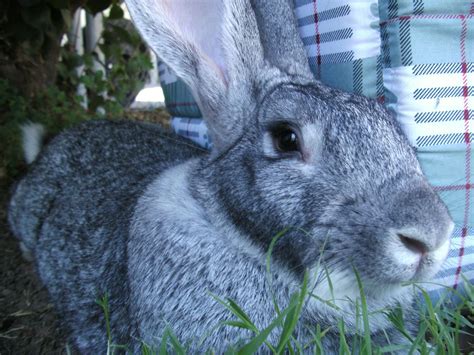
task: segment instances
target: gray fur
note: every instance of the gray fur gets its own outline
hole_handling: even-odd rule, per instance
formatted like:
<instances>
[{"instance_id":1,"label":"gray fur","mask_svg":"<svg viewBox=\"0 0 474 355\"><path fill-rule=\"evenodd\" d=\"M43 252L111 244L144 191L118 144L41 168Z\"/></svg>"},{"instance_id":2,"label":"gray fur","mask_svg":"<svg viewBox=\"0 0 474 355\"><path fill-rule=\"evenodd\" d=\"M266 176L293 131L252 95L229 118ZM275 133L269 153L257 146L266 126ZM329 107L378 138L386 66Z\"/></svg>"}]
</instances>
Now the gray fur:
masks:
<instances>
[{"instance_id":1,"label":"gray fur","mask_svg":"<svg viewBox=\"0 0 474 355\"><path fill-rule=\"evenodd\" d=\"M275 66L284 72L291 74L295 73L300 75L304 74L311 78L312 76L304 46L298 32L292 5L293 0L279 0L277 5L275 1L261 0L251 0L259 27L262 44L266 58Z\"/></svg>"},{"instance_id":2,"label":"gray fur","mask_svg":"<svg viewBox=\"0 0 474 355\"><path fill-rule=\"evenodd\" d=\"M305 270L310 270L312 288L320 297L331 298L325 273L316 268L320 260L334 278L334 293L340 312L312 298L305 307L294 335L303 343L310 341L315 324L332 328L323 339L327 353L338 352L337 321L343 316L349 341L357 331L354 303L358 293L353 269L357 269L364 284L369 310L402 306L405 310L407 327L414 328L417 322L411 313L412 290L400 284L408 280L424 280L438 270L444 258L452 223L447 211L422 174L413 150L395 120L382 106L368 99L331 89L310 78L304 66L294 66L291 73L284 70L270 54L268 42L260 43L254 14L247 0L225 1L221 33L227 40L222 48L224 78L213 69L223 64L204 57L198 43L184 37L165 9L167 2L128 0L130 10L143 35L162 58L196 90L203 85L199 101L217 144L210 156L189 143L154 126L128 122L89 122L62 134L46 147L16 188L9 207L9 222L16 236L34 253L39 274L70 331L75 345L82 353L102 353L106 345L104 317L94 300L106 292L109 296L113 342L129 345L132 352L138 352L139 339L157 345L167 323L181 340L189 343L192 352L213 347L220 354L237 339L246 339L250 334L237 328L222 327L206 338L206 331L232 316L208 294L233 298L261 329L270 323L275 315L265 272L265 253L273 237L285 227L294 227L277 242L272 258L273 292L283 308L300 283ZM301 131L302 151L300 156L283 156L273 149L268 128L277 121L289 122ZM402 338L381 313L371 316L372 334L375 343L400 342ZM403 234L427 246L422 258L403 243L398 234ZM268 15L259 14L259 25ZM269 339L275 341L276 332Z\"/></svg>"}]
</instances>

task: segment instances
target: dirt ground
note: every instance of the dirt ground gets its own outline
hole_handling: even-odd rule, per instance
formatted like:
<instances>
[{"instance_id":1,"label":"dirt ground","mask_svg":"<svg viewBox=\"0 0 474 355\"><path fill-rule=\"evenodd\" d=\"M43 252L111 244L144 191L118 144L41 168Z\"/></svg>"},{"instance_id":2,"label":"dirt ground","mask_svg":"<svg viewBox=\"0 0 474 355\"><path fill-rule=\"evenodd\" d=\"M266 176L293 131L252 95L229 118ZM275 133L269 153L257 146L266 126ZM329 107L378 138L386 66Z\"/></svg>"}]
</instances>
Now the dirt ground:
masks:
<instances>
[{"instance_id":1,"label":"dirt ground","mask_svg":"<svg viewBox=\"0 0 474 355\"><path fill-rule=\"evenodd\" d=\"M15 354L65 354L66 336L60 325L48 298L48 293L36 276L33 266L22 258L17 242L8 230L6 218L6 206L8 191L1 191L0 210L0 355Z\"/></svg>"}]
</instances>

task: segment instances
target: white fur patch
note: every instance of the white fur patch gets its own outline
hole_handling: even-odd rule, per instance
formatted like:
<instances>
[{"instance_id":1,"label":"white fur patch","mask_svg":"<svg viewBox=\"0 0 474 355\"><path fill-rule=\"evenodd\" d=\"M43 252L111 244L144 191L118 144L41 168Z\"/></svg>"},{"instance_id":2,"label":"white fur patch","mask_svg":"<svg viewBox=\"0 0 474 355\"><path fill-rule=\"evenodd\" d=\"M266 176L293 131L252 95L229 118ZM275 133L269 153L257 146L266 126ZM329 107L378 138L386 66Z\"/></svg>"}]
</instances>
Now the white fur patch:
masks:
<instances>
[{"instance_id":1,"label":"white fur patch","mask_svg":"<svg viewBox=\"0 0 474 355\"><path fill-rule=\"evenodd\" d=\"M327 276L325 272L320 273L320 280L315 280L316 286L312 289L311 293L321 299L329 302L340 308L347 308L347 305L360 296L360 294L355 277L352 272L346 271L328 271Z\"/></svg>"},{"instance_id":2,"label":"white fur patch","mask_svg":"<svg viewBox=\"0 0 474 355\"><path fill-rule=\"evenodd\" d=\"M353 271L349 270L342 271L338 270L328 270L329 275L323 270L313 270L313 274L316 278L312 281L313 287L308 288L313 296L308 304L308 311L319 315L324 314L328 317L337 320L344 317L346 325L356 328L362 324L357 324L357 317L360 317L361 307L360 298L361 292L358 286L357 280ZM387 305L392 305L398 302L403 303L410 300L412 292L410 288L396 284L390 285L371 284L363 281L363 288L367 301L368 310L370 314L372 332L389 327L389 321L385 315L379 311L386 309ZM357 302L359 309L355 306Z\"/></svg>"},{"instance_id":3,"label":"white fur patch","mask_svg":"<svg viewBox=\"0 0 474 355\"><path fill-rule=\"evenodd\" d=\"M191 196L188 187L188 177L190 169L194 161L190 161L173 167L165 171L150 185L148 190L144 197L147 201L143 201L143 206L147 208L146 213L150 218L150 220L154 220L158 217L163 221L179 221L185 223L191 223L195 227L205 222L204 211Z\"/></svg>"},{"instance_id":4,"label":"white fur patch","mask_svg":"<svg viewBox=\"0 0 474 355\"><path fill-rule=\"evenodd\" d=\"M203 238L211 238L225 239L228 244L242 252L244 254L255 257L260 260L265 260L265 254L261 252L259 248L251 242L249 238L239 232L235 226L231 223L219 209L219 206L211 207L213 211L206 211L202 207L194 198L190 193L189 178L189 174L197 160L191 160L177 166L172 167L165 171L149 186L148 190L141 200L140 204L143 211L143 216L150 221L160 220L167 224L178 226L184 231L190 235L202 235Z\"/></svg>"},{"instance_id":5,"label":"white fur patch","mask_svg":"<svg viewBox=\"0 0 474 355\"><path fill-rule=\"evenodd\" d=\"M30 123L25 124L21 125L22 137L22 141L24 156L27 163L30 164L36 159L41 150L42 143L45 133L45 129L43 125L36 123Z\"/></svg>"},{"instance_id":6,"label":"white fur patch","mask_svg":"<svg viewBox=\"0 0 474 355\"><path fill-rule=\"evenodd\" d=\"M319 159L323 148L322 139L322 130L320 124L316 123L312 123L302 126L301 130L303 142L303 154L307 162L312 163L316 163Z\"/></svg>"}]
</instances>

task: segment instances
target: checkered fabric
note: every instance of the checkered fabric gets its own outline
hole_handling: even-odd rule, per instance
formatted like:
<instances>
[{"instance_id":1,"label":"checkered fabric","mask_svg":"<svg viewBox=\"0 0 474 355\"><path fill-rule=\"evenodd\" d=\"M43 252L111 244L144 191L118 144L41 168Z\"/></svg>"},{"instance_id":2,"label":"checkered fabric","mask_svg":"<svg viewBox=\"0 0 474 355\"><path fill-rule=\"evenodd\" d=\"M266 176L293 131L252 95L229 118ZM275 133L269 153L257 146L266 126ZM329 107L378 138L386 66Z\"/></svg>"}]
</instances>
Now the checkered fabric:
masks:
<instances>
[{"instance_id":1,"label":"checkered fabric","mask_svg":"<svg viewBox=\"0 0 474 355\"><path fill-rule=\"evenodd\" d=\"M199 118L185 117L173 117L171 124L173 131L177 134L187 138L191 140L197 144L207 149L212 148L212 143L208 135L208 131L203 119L198 117Z\"/></svg>"},{"instance_id":2,"label":"checkered fabric","mask_svg":"<svg viewBox=\"0 0 474 355\"><path fill-rule=\"evenodd\" d=\"M199 108L192 95L189 89L183 81L177 77L173 71L163 62L159 61L158 65L160 82L164 93L167 110L172 116L181 117L189 117L200 118L202 117Z\"/></svg>"},{"instance_id":3,"label":"checkered fabric","mask_svg":"<svg viewBox=\"0 0 474 355\"><path fill-rule=\"evenodd\" d=\"M456 224L449 256L442 270L436 277L433 284L425 285L434 299L448 286L462 292L462 274L471 284L474 279L474 209L472 192L474 185L471 143L473 138L474 84L474 2L469 0L358 0L294 0L298 27L307 52L311 68L316 78L331 86L377 99L395 113L411 143L416 149L423 171L447 205ZM177 107L190 105L189 97L171 98L170 113ZM173 126L177 126L177 119L182 123L183 118L173 119ZM198 137L205 137L202 127ZM189 127L199 126L196 120ZM190 129L186 128L186 136L190 135Z\"/></svg>"},{"instance_id":4,"label":"checkered fabric","mask_svg":"<svg viewBox=\"0 0 474 355\"><path fill-rule=\"evenodd\" d=\"M301 36L307 51L310 66L316 77L328 85L374 98L383 97L383 91L381 59L381 40L379 28L378 4L373 1L327 1L295 0L295 11Z\"/></svg>"}]
</instances>

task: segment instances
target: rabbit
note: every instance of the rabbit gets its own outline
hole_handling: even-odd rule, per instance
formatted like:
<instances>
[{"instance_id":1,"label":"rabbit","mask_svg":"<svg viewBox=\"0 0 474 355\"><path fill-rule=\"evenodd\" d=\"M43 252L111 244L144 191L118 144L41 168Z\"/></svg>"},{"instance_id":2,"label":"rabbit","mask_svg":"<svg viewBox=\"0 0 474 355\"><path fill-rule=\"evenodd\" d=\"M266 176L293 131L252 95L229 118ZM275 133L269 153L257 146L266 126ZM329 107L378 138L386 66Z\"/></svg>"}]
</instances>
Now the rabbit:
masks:
<instances>
[{"instance_id":1,"label":"rabbit","mask_svg":"<svg viewBox=\"0 0 474 355\"><path fill-rule=\"evenodd\" d=\"M316 324L328 329L322 344L327 354L339 352L338 322L344 318L347 343L359 332L355 303L360 295L356 274L362 281L370 314L371 336L375 344L404 343L403 337L379 310L404 309L406 327L415 330L417 322L412 306L415 295L412 288L403 286L403 282L426 280L435 274L447 255L453 224L450 213L424 177L414 151L394 117L376 101L325 86L312 76L288 0L271 2L242 0L192 2L181 0L125 0L133 20L150 47L191 87L207 122L214 145L210 154L155 125L125 121L92 121L63 132L42 148L31 143L29 157L37 155L25 177L16 184L7 212L12 231L34 258L36 268L67 328L75 348L82 353L103 353L107 343L105 316L95 301L103 295L108 295L112 343L126 345L131 353L139 353L141 341L156 347L168 325L191 353L214 349L218 354L252 336L252 332L236 327L216 325L235 318L210 295L231 298L246 311L259 330L269 325L276 315L271 294L283 310L307 273L311 292L321 299L332 299L337 308L310 296L304 306L293 336L303 345L311 341ZM276 234L284 231L272 250L270 276L266 269L266 254ZM278 340L278 329L269 334L270 343ZM258 351L266 354L269 350L264 344Z\"/></svg>"}]
</instances>

